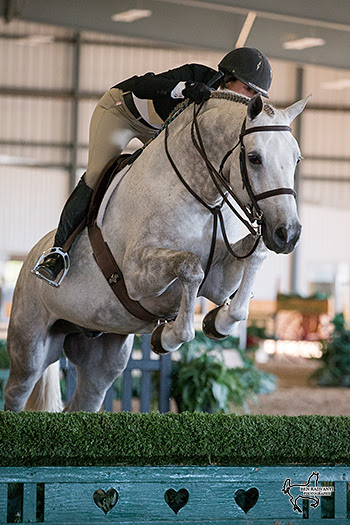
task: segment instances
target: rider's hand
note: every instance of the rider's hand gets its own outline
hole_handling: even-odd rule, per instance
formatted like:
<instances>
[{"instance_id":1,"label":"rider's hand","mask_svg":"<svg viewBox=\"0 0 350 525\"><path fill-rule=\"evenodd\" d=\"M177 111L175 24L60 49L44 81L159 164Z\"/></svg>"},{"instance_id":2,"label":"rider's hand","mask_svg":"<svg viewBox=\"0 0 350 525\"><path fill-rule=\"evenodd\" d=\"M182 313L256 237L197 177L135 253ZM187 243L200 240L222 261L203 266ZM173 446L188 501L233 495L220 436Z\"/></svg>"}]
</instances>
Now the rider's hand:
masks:
<instances>
[{"instance_id":1,"label":"rider's hand","mask_svg":"<svg viewBox=\"0 0 350 525\"><path fill-rule=\"evenodd\" d=\"M186 98L188 98L198 104L205 101L209 99L211 91L209 87L205 84L200 82L186 82L185 87L182 92L183 96Z\"/></svg>"}]
</instances>

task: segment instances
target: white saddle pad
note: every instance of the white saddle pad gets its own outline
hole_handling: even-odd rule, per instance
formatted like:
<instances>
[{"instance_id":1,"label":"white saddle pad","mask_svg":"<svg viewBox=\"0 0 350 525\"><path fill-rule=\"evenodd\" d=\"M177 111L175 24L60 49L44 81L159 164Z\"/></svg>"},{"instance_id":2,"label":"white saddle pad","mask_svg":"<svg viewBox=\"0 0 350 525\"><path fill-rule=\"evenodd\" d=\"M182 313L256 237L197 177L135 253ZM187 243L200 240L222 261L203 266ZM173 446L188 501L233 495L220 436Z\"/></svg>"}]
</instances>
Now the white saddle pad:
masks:
<instances>
[{"instance_id":1,"label":"white saddle pad","mask_svg":"<svg viewBox=\"0 0 350 525\"><path fill-rule=\"evenodd\" d=\"M101 228L103 221L107 205L112 195L118 186L121 181L129 170L132 165L127 165L120 171L116 175L112 181L105 194L101 203L98 213L96 221L98 227Z\"/></svg>"}]
</instances>

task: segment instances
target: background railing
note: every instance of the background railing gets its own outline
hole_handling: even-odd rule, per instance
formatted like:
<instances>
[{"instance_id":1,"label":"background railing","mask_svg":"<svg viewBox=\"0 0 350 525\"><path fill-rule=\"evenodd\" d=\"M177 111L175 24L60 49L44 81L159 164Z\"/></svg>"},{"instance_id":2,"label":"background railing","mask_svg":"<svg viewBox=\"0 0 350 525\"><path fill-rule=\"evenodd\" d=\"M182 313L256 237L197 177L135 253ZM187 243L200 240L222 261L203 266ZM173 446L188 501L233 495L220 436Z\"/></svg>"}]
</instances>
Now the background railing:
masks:
<instances>
[{"instance_id":1,"label":"background railing","mask_svg":"<svg viewBox=\"0 0 350 525\"><path fill-rule=\"evenodd\" d=\"M164 355L155 359L151 359L151 351L149 343L150 335L141 335L141 358L134 358L132 353L127 366L122 375L121 406L121 410L126 411L132 411L132 405L133 391L135 387L135 379L133 375L133 371L137 371L141 372L140 385L140 412L149 412L151 408L152 394L154 387L152 389L152 372L159 372L159 380L157 380L158 394L158 410L164 413L169 411L170 396L172 383L171 378L172 367L171 354ZM73 395L76 384L76 370L74 365L65 357L60 360L62 370L64 371L66 380L66 403L69 403ZM107 392L103 405L104 411L113 412L113 402L116 396L116 390L115 385L112 385Z\"/></svg>"}]
</instances>

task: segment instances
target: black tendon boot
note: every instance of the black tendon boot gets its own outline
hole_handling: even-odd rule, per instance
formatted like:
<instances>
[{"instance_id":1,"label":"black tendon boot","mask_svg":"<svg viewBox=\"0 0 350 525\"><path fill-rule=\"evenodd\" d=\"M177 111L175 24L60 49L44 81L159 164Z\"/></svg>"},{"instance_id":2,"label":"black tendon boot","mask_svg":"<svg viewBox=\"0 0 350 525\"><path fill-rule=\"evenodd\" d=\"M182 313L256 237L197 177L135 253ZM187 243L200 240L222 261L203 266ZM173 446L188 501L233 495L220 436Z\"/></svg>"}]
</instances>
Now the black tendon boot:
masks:
<instances>
[{"instance_id":1,"label":"black tendon boot","mask_svg":"<svg viewBox=\"0 0 350 525\"><path fill-rule=\"evenodd\" d=\"M93 190L87 185L82 177L68 199L63 209L55 237L54 244L54 248L36 265L32 271L36 276L46 281L50 284L56 287L60 285L56 281L60 273L65 267L64 258L60 250L54 251L62 247L68 238L82 221L87 214Z\"/></svg>"}]
</instances>

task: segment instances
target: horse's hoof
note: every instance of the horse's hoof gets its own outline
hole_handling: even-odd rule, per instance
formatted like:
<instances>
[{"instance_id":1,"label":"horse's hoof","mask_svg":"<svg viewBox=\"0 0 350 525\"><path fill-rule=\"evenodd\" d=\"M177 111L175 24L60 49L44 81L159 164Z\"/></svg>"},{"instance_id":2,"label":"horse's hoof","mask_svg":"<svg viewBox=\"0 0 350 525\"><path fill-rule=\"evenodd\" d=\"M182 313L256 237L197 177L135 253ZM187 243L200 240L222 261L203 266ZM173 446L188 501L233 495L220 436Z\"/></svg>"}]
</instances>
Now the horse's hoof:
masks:
<instances>
[{"instance_id":1,"label":"horse's hoof","mask_svg":"<svg viewBox=\"0 0 350 525\"><path fill-rule=\"evenodd\" d=\"M215 328L215 321L217 314L219 310L222 306L219 306L212 310L207 313L204 318L202 324L202 329L205 335L209 338L215 340L222 340L229 336L227 335L223 335L218 332Z\"/></svg>"},{"instance_id":2,"label":"horse's hoof","mask_svg":"<svg viewBox=\"0 0 350 525\"><path fill-rule=\"evenodd\" d=\"M161 340L161 335L163 331L165 324L166 323L164 323L157 326L156 327L152 332L150 337L150 341L149 343L152 350L152 351L158 355L162 355L170 353L162 347Z\"/></svg>"}]
</instances>

